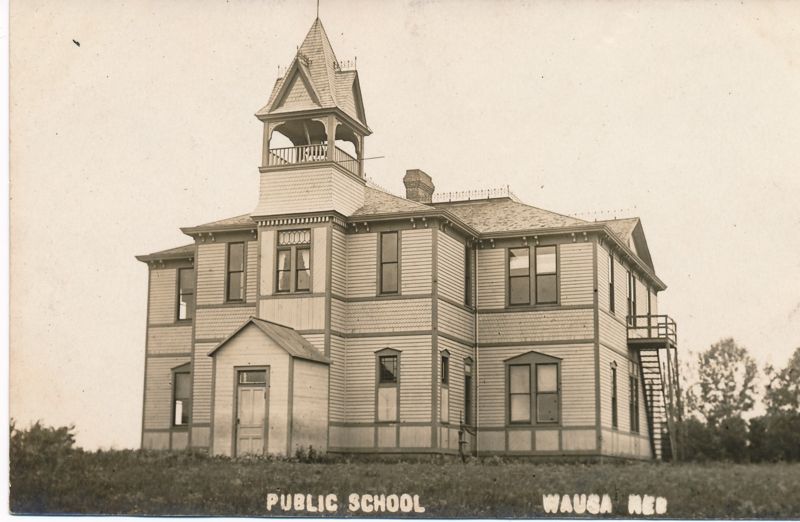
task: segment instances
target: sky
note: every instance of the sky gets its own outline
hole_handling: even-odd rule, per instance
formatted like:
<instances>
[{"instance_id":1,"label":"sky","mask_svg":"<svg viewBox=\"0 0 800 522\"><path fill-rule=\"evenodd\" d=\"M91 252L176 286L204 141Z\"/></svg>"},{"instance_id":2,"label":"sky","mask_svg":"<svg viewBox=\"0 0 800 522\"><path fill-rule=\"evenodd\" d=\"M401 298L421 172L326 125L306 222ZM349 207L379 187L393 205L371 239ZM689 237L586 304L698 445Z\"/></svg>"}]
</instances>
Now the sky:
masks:
<instances>
[{"instance_id":1,"label":"sky","mask_svg":"<svg viewBox=\"0 0 800 522\"><path fill-rule=\"evenodd\" d=\"M657 272L669 288L659 296L659 311L676 319L682 359L729 335L748 348L760 365L783 366L800 342L800 102L800 2L601 2L321 0L320 14L339 60L357 59L367 119L374 133L366 142L367 172L376 183L402 194L405 169L420 168L432 176L438 191L490 188L507 185L526 203L589 220L640 216ZM11 4L10 73L10 414L21 426L38 419L49 425L76 425L78 444L86 448L139 447L148 268L133 257L191 242L178 228L250 212L257 201L262 126L253 115L267 100L280 67L287 67L315 18L316 1L105 0L57 1L17 0Z\"/></svg>"}]
</instances>

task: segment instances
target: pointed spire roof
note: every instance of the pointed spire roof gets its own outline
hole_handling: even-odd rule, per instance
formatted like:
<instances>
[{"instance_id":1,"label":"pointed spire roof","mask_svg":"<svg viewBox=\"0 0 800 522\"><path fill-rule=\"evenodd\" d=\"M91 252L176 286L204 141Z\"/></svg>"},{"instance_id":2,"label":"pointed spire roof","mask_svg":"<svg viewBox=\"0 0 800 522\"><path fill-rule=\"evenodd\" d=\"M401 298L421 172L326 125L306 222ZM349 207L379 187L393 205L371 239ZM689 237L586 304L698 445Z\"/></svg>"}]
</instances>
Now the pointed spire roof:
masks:
<instances>
[{"instance_id":1,"label":"pointed spire roof","mask_svg":"<svg viewBox=\"0 0 800 522\"><path fill-rule=\"evenodd\" d=\"M316 18L284 76L276 81L268 103L255 114L260 117L272 114L322 108L338 108L366 127L366 123L357 71L353 70L342 71L321 20Z\"/></svg>"}]
</instances>

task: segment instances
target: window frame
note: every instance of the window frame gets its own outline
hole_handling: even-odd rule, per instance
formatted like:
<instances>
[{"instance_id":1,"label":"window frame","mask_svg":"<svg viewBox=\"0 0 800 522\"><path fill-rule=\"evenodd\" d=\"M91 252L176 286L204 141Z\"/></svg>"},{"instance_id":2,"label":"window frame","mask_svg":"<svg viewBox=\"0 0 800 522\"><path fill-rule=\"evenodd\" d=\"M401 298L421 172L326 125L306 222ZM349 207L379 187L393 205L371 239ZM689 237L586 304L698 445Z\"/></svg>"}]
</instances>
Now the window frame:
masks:
<instances>
[{"instance_id":1,"label":"window frame","mask_svg":"<svg viewBox=\"0 0 800 522\"><path fill-rule=\"evenodd\" d=\"M400 412L401 352L390 348L385 348L375 352L375 402L374 419L376 424L395 424L400 422ZM394 419L380 419L380 407L379 396L381 388L395 388L395 414ZM382 377L381 364L384 358L395 358L395 370L394 381L384 381Z\"/></svg>"},{"instance_id":2,"label":"window frame","mask_svg":"<svg viewBox=\"0 0 800 522\"><path fill-rule=\"evenodd\" d=\"M273 290L273 294L295 294L312 293L313 289L313 244L312 229L287 229L276 231L275 240L275 259L273 269L274 285ZM292 243L281 244L281 233L292 233L293 232L300 234L308 233L308 242L301 241ZM308 267L301 270L298 269L298 260L299 252L308 250ZM308 271L308 289L300 289L298 283L299 275L301 271ZM280 267L280 256L281 252L288 252L289 260L289 269L284 269ZM280 281L282 273L287 273L289 281L289 289L280 289Z\"/></svg>"},{"instance_id":3,"label":"window frame","mask_svg":"<svg viewBox=\"0 0 800 522\"><path fill-rule=\"evenodd\" d=\"M559 249L557 244L551 245L537 245L534 250L534 276L535 280L534 297L534 303L538 305L557 305L560 299L559 284L559 265L560 261L559 256ZM555 265L554 272L539 273L538 262L538 253L540 249L550 249L551 247L554 251L555 259ZM540 277L545 277L548 276L554 276L555 280L554 285L555 293L553 301L539 301L539 290L540 286L539 281Z\"/></svg>"},{"instance_id":4,"label":"window frame","mask_svg":"<svg viewBox=\"0 0 800 522\"><path fill-rule=\"evenodd\" d=\"M506 302L509 307L526 306L531 306L532 285L531 270L531 250L529 246L521 246L519 247L508 247L506 250ZM512 250L526 251L528 260L527 275L512 275L511 268ZM527 287L528 296L527 301L516 302L512 301L512 279L527 279L528 282Z\"/></svg>"},{"instance_id":5,"label":"window frame","mask_svg":"<svg viewBox=\"0 0 800 522\"><path fill-rule=\"evenodd\" d=\"M562 372L562 359L535 351L530 351L504 361L505 367L505 421L507 427L525 426L560 427L563 421ZM516 366L527 366L529 378L528 386L529 404L529 420L516 420L512 421L511 412L511 368ZM556 372L556 392L540 392L539 387L537 366L554 365ZM539 395L556 395L556 410L557 418L553 421L539 421Z\"/></svg>"},{"instance_id":6,"label":"window frame","mask_svg":"<svg viewBox=\"0 0 800 522\"><path fill-rule=\"evenodd\" d=\"M171 369L171 389L170 428L174 429L187 430L192 421L192 376L190 362ZM188 384L189 388L188 393L188 397L184 398L177 398L178 375L187 375L189 380ZM181 411L186 415L186 422L181 424L176 424L177 401L180 400L184 403L185 409Z\"/></svg>"},{"instance_id":7,"label":"window frame","mask_svg":"<svg viewBox=\"0 0 800 522\"><path fill-rule=\"evenodd\" d=\"M474 262L473 258L474 254L474 249L469 244L465 244L464 267L464 305L468 307L474 306L474 299L473 268Z\"/></svg>"},{"instance_id":8,"label":"window frame","mask_svg":"<svg viewBox=\"0 0 800 522\"><path fill-rule=\"evenodd\" d=\"M195 299L196 289L196 275L194 266L190 266L188 267L179 267L176 271L176 298L176 313L175 317L177 322L190 322L193 320L196 309L196 303ZM183 289L181 283L182 280L181 273L187 270L191 270L193 283L192 291L187 293ZM184 295L191 295L191 299L187 308L189 310L189 316L181 318L181 300Z\"/></svg>"},{"instance_id":9,"label":"window frame","mask_svg":"<svg viewBox=\"0 0 800 522\"><path fill-rule=\"evenodd\" d=\"M615 311L615 261L613 253L609 251L608 261L609 263L608 275L609 283L608 282L609 288L609 310L613 315Z\"/></svg>"},{"instance_id":10,"label":"window frame","mask_svg":"<svg viewBox=\"0 0 800 522\"><path fill-rule=\"evenodd\" d=\"M440 422L443 424L450 424L450 406L449 402L450 396L449 392L450 372L450 354L448 350L443 350L440 355L439 384L440 382L440 403L439 407L440 413Z\"/></svg>"},{"instance_id":11,"label":"window frame","mask_svg":"<svg viewBox=\"0 0 800 522\"><path fill-rule=\"evenodd\" d=\"M247 261L247 241L231 241L226 244L225 271L225 303L242 303L246 302L246 283ZM241 270L231 270L230 262L231 256L231 247L237 245L242 245L242 266ZM231 298L231 274L241 273L241 298Z\"/></svg>"},{"instance_id":12,"label":"window frame","mask_svg":"<svg viewBox=\"0 0 800 522\"><path fill-rule=\"evenodd\" d=\"M611 423L612 429L618 429L618 422L619 418L618 413L618 383L617 366L615 362L610 365L611 375Z\"/></svg>"},{"instance_id":13,"label":"window frame","mask_svg":"<svg viewBox=\"0 0 800 522\"><path fill-rule=\"evenodd\" d=\"M635 362L630 364L629 387L629 414L630 418L629 422L630 433L640 433L640 416L639 393L639 376L638 367Z\"/></svg>"},{"instance_id":14,"label":"window frame","mask_svg":"<svg viewBox=\"0 0 800 522\"><path fill-rule=\"evenodd\" d=\"M464 383L463 391L464 409L463 424L467 426L473 426L473 417L472 413L473 405L474 381L474 369L472 357L467 357L464 361Z\"/></svg>"},{"instance_id":15,"label":"window frame","mask_svg":"<svg viewBox=\"0 0 800 522\"><path fill-rule=\"evenodd\" d=\"M399 230L381 231L378 235L378 253L377 266L378 276L377 285L378 295L401 295L401 235ZM384 290L384 266L395 264L396 276L396 290ZM396 239L395 241L396 257L395 261L384 261L384 243L383 238L389 235L394 235Z\"/></svg>"}]
</instances>

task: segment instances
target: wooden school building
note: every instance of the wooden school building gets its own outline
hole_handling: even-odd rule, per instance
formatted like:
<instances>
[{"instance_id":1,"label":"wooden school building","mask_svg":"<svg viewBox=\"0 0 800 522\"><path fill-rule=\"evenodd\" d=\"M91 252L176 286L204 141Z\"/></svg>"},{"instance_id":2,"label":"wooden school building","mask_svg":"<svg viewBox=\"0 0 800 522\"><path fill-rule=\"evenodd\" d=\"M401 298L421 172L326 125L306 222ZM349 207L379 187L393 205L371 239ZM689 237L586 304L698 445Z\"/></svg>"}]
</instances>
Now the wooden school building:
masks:
<instances>
[{"instance_id":1,"label":"wooden school building","mask_svg":"<svg viewBox=\"0 0 800 522\"><path fill-rule=\"evenodd\" d=\"M503 455L649 459L665 457L675 445L672 423L678 395L675 324L658 310L658 294L667 287L656 274L639 218L589 222L527 205L507 190L436 194L433 178L418 168L404 172L405 197L397 197L365 181L363 144L369 134L357 71L337 60L320 19L316 19L286 71L276 82L266 105L256 115L264 125L258 205L246 214L180 230L192 239L188 245L136 257L149 267L142 447L153 449L203 448L217 455L289 454L311 447L320 452Z\"/></svg>"}]
</instances>

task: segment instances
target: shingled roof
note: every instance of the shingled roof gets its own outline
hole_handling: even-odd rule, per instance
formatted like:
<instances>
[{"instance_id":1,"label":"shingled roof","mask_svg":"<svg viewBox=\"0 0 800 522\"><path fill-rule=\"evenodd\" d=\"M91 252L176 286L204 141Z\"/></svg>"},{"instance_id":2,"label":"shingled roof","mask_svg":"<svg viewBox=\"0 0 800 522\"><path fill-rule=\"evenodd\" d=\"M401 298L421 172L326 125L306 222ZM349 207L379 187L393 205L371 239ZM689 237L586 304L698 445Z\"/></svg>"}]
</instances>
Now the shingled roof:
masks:
<instances>
[{"instance_id":1,"label":"shingled roof","mask_svg":"<svg viewBox=\"0 0 800 522\"><path fill-rule=\"evenodd\" d=\"M156 252L149 254L136 256L137 260L145 262L150 261L155 261L173 259L183 259L193 257L195 252L195 243L189 244Z\"/></svg>"},{"instance_id":2,"label":"shingled roof","mask_svg":"<svg viewBox=\"0 0 800 522\"><path fill-rule=\"evenodd\" d=\"M390 214L408 212L429 211L433 208L427 205L403 198L369 186L365 186L365 198L364 205L354 212L353 216L383 215Z\"/></svg>"},{"instance_id":3,"label":"shingled roof","mask_svg":"<svg viewBox=\"0 0 800 522\"><path fill-rule=\"evenodd\" d=\"M246 327L251 324L256 327L291 356L297 358L328 364L330 360L324 356L308 341L292 328L276 323L254 317L251 317L233 331L230 335L211 350L208 354L210 356L222 348L233 338Z\"/></svg>"},{"instance_id":4,"label":"shingled roof","mask_svg":"<svg viewBox=\"0 0 800 522\"><path fill-rule=\"evenodd\" d=\"M199 232L203 232L219 230L230 230L245 229L255 227L256 223L250 216L250 214L245 214L236 216L215 221L192 227L184 227L180 229L187 234L191 234Z\"/></svg>"},{"instance_id":5,"label":"shingled roof","mask_svg":"<svg viewBox=\"0 0 800 522\"><path fill-rule=\"evenodd\" d=\"M360 94L357 71L352 70L344 71L340 69L339 64L321 20L316 18L285 75L277 80L273 87L268 103L255 114L260 116L304 109L331 108L338 108L365 126L367 125ZM283 106L287 97L296 87L301 94L304 88L308 94L307 99L299 102L307 104L307 108L296 104Z\"/></svg>"},{"instance_id":6,"label":"shingled roof","mask_svg":"<svg viewBox=\"0 0 800 522\"><path fill-rule=\"evenodd\" d=\"M545 210L512 200L511 198L504 197L480 200L434 203L435 207L446 210L468 225L481 233L505 232L518 231L541 228L554 228L586 224L586 221Z\"/></svg>"}]
</instances>

